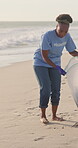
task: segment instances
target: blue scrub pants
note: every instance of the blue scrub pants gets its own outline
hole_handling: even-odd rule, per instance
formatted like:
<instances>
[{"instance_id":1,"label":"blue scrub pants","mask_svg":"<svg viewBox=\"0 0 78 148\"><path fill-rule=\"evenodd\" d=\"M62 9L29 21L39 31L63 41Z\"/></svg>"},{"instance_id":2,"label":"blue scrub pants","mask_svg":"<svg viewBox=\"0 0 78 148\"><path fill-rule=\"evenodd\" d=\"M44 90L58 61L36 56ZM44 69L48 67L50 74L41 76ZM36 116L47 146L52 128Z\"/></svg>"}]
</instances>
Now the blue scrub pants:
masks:
<instances>
[{"instance_id":1,"label":"blue scrub pants","mask_svg":"<svg viewBox=\"0 0 78 148\"><path fill-rule=\"evenodd\" d=\"M58 70L54 68L50 68L41 66L34 66L34 70L38 81L39 82L40 90L40 102L39 107L42 108L46 108L48 107L49 99L50 97L51 99L51 104L53 105L57 105L59 104L60 96L61 79L61 75Z\"/></svg>"}]
</instances>

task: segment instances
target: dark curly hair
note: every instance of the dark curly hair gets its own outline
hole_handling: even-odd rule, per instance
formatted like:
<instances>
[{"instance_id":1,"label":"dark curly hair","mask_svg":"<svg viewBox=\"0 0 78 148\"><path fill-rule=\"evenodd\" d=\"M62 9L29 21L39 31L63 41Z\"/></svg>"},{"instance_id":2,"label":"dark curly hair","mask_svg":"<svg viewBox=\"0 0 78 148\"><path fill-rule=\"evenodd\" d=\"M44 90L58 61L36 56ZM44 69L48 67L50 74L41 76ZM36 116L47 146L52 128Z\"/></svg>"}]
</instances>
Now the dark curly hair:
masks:
<instances>
[{"instance_id":1,"label":"dark curly hair","mask_svg":"<svg viewBox=\"0 0 78 148\"><path fill-rule=\"evenodd\" d=\"M56 18L56 20L57 22L62 23L68 24L73 22L73 20L69 14L62 14L60 15Z\"/></svg>"}]
</instances>

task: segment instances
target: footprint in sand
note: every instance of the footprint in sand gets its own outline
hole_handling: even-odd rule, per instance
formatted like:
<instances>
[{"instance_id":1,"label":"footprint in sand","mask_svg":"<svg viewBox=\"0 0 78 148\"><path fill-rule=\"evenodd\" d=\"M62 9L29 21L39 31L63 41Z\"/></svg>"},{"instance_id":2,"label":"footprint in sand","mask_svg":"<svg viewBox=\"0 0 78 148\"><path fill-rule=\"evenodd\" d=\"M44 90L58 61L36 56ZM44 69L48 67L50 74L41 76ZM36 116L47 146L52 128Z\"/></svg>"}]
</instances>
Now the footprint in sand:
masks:
<instances>
[{"instance_id":1,"label":"footprint in sand","mask_svg":"<svg viewBox=\"0 0 78 148\"><path fill-rule=\"evenodd\" d=\"M35 138L34 141L44 140L43 139L45 138L43 137L38 137L40 138Z\"/></svg>"},{"instance_id":2,"label":"footprint in sand","mask_svg":"<svg viewBox=\"0 0 78 148\"><path fill-rule=\"evenodd\" d=\"M26 111L31 110L33 110L37 108L38 107L28 107L26 110Z\"/></svg>"},{"instance_id":3,"label":"footprint in sand","mask_svg":"<svg viewBox=\"0 0 78 148\"><path fill-rule=\"evenodd\" d=\"M78 128L78 122L76 122L72 127Z\"/></svg>"},{"instance_id":4,"label":"footprint in sand","mask_svg":"<svg viewBox=\"0 0 78 148\"><path fill-rule=\"evenodd\" d=\"M63 82L62 82L63 85L67 83Z\"/></svg>"}]
</instances>

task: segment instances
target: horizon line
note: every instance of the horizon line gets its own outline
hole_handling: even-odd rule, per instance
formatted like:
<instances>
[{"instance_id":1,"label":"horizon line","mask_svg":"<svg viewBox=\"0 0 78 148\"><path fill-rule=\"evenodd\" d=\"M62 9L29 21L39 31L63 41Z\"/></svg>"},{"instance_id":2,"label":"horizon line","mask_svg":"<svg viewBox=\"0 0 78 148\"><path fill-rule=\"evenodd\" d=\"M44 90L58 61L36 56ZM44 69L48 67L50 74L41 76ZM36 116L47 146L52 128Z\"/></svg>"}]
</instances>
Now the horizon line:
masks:
<instances>
[{"instance_id":1,"label":"horizon line","mask_svg":"<svg viewBox=\"0 0 78 148\"><path fill-rule=\"evenodd\" d=\"M41 20L0 20L0 22L57 22L53 20L43 20L45 21ZM78 22L78 20L74 20L73 23L76 22Z\"/></svg>"}]
</instances>

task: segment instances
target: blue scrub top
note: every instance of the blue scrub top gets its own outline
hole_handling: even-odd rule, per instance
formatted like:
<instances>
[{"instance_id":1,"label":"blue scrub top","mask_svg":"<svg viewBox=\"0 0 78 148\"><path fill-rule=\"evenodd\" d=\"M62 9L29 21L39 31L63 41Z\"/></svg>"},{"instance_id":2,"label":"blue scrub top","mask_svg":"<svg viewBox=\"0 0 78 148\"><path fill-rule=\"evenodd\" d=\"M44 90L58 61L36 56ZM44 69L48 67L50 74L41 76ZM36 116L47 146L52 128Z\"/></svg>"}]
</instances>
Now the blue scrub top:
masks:
<instances>
[{"instance_id":1,"label":"blue scrub top","mask_svg":"<svg viewBox=\"0 0 78 148\"><path fill-rule=\"evenodd\" d=\"M52 66L46 63L43 58L41 52L43 50L49 50L48 57L51 61L55 63L55 64L60 66L61 64L61 58L62 52L64 48L65 47L68 52L73 52L76 48L76 46L74 42L69 33L68 33L62 38L58 37L55 30L51 30L53 31L49 31L44 34L41 39L40 47L35 51L34 56L34 63L32 63L36 66L39 66L52 67Z\"/></svg>"}]
</instances>

